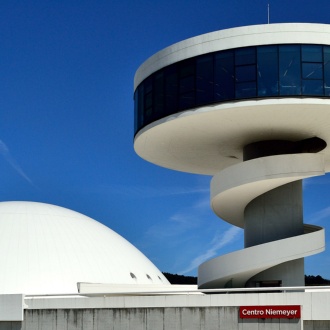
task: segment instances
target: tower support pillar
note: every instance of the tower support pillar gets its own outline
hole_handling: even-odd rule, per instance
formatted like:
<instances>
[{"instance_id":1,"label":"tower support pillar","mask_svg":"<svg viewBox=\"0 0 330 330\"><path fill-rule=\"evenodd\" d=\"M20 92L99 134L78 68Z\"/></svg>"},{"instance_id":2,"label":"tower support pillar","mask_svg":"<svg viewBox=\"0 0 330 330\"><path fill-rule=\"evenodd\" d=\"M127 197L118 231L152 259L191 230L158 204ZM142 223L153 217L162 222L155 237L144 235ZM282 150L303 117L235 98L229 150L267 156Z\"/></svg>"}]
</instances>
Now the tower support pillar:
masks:
<instances>
[{"instance_id":1,"label":"tower support pillar","mask_svg":"<svg viewBox=\"0 0 330 330\"><path fill-rule=\"evenodd\" d=\"M257 197L246 206L244 214L244 242L245 248L265 243L295 236L303 234L304 230L303 225L302 181L300 180L282 186ZM281 264L271 268L256 275L248 281L247 286L279 286L304 285L304 259L298 259Z\"/></svg>"}]
</instances>

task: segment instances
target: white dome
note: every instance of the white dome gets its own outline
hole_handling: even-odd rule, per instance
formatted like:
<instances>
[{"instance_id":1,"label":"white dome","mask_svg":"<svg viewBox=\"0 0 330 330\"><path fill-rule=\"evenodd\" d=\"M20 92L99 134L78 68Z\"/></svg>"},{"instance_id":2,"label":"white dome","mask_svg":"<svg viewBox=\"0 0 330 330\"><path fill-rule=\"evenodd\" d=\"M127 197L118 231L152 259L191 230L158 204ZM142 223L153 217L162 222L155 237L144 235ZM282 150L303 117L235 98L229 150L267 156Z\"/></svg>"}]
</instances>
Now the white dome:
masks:
<instances>
[{"instance_id":1,"label":"white dome","mask_svg":"<svg viewBox=\"0 0 330 330\"><path fill-rule=\"evenodd\" d=\"M167 280L151 261L125 239L104 225L88 217L74 211L53 205L33 202L0 202L0 294L20 293L29 294L77 293L77 282L120 284L170 284Z\"/></svg>"}]
</instances>

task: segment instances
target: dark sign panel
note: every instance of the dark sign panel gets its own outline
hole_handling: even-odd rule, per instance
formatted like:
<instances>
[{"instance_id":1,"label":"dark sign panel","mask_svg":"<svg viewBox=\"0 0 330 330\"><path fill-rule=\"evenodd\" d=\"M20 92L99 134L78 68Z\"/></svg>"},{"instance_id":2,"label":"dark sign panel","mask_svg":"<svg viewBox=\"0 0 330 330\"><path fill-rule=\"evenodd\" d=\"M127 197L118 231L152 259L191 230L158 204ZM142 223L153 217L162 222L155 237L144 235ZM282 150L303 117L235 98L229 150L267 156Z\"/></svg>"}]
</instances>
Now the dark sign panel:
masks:
<instances>
[{"instance_id":1,"label":"dark sign panel","mask_svg":"<svg viewBox=\"0 0 330 330\"><path fill-rule=\"evenodd\" d=\"M281 306L240 306L240 318L284 318L288 319L293 318L301 318L301 305L283 305Z\"/></svg>"}]
</instances>

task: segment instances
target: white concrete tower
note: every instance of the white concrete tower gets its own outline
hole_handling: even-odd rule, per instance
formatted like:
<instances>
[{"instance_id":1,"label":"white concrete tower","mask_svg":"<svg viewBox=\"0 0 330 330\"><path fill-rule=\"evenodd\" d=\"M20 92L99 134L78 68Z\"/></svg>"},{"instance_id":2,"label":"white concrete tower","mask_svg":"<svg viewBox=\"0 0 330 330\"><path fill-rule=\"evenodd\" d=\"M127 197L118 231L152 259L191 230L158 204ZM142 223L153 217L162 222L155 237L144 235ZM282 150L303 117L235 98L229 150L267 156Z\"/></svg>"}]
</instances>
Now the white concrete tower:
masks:
<instances>
[{"instance_id":1,"label":"white concrete tower","mask_svg":"<svg viewBox=\"0 0 330 330\"><path fill-rule=\"evenodd\" d=\"M214 211L221 219L244 229L245 249L215 258L199 266L198 283L200 288L272 286L298 286L304 284L304 267L303 258L324 250L324 230L320 227L303 224L302 179L324 174L330 170L330 25L316 24L269 24L228 29L198 36L175 44L157 53L140 66L135 76L135 133L134 148L138 155L151 162L170 169L213 176L211 183L211 205Z\"/></svg>"}]
</instances>

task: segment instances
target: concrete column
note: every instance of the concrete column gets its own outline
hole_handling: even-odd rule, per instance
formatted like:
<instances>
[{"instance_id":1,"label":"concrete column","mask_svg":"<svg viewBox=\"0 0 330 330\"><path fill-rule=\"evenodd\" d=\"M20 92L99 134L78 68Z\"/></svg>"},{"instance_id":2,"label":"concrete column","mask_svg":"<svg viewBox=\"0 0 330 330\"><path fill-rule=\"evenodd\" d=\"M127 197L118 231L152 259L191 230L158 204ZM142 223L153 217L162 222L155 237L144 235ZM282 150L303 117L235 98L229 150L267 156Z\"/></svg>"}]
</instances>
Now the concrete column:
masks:
<instances>
[{"instance_id":1,"label":"concrete column","mask_svg":"<svg viewBox=\"0 0 330 330\"><path fill-rule=\"evenodd\" d=\"M302 194L302 181L293 182L272 190L256 198L247 205L245 209L244 220L245 220L244 243L245 247L248 247L294 236L303 234L303 217Z\"/></svg>"},{"instance_id":2,"label":"concrete column","mask_svg":"<svg viewBox=\"0 0 330 330\"><path fill-rule=\"evenodd\" d=\"M245 210L245 230L244 234L245 242L245 247L248 247L303 234L303 215L302 192L302 181L300 180L280 187L272 190L258 197L248 204ZM304 258L295 260L278 265L260 273L253 277L247 282L247 286L257 286L261 285L268 286L277 286L277 284L284 286L304 286Z\"/></svg>"},{"instance_id":3,"label":"concrete column","mask_svg":"<svg viewBox=\"0 0 330 330\"><path fill-rule=\"evenodd\" d=\"M279 187L259 196L253 200L246 206L244 214L244 244L245 248L273 241L304 234L303 219L302 181L300 180ZM298 259L275 266L260 273L251 278L246 284L246 286L297 286L304 285L304 259ZM244 148L244 160L273 155L306 152L316 152L323 148L323 140L316 138L311 138L299 142L281 141L263 141L254 143L249 145Z\"/></svg>"}]
</instances>

